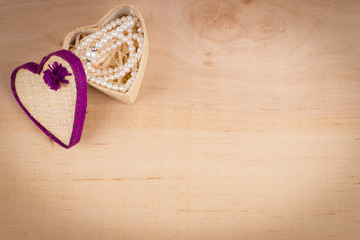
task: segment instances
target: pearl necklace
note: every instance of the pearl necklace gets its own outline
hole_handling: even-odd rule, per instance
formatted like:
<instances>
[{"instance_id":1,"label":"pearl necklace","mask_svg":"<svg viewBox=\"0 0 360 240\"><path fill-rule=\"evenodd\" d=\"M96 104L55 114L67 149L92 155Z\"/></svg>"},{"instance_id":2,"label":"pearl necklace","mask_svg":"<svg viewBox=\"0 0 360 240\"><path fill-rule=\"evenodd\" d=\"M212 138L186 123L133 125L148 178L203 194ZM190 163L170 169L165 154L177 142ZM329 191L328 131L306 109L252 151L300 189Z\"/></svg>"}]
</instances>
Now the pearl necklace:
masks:
<instances>
[{"instance_id":1,"label":"pearl necklace","mask_svg":"<svg viewBox=\"0 0 360 240\"><path fill-rule=\"evenodd\" d=\"M142 52L144 39L141 24L137 18L131 15L127 15L112 21L98 31L83 38L72 48L73 53L78 56L83 63L87 77L90 82L115 91L126 92L130 87L134 81L137 74L139 61L140 61Z\"/></svg>"}]
</instances>

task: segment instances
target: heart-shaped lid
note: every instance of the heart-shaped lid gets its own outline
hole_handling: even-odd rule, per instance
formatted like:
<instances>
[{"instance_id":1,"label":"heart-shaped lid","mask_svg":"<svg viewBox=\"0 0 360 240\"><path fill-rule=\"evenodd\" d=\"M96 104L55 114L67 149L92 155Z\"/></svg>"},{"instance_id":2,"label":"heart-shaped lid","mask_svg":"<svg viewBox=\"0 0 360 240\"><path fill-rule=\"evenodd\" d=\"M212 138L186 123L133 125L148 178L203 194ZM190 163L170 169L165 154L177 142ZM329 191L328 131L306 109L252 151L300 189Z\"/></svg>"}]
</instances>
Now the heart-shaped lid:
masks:
<instances>
[{"instance_id":1,"label":"heart-shaped lid","mask_svg":"<svg viewBox=\"0 0 360 240\"><path fill-rule=\"evenodd\" d=\"M11 78L11 86L13 94L19 105L32 121L48 136L62 147L69 148L79 142L81 137L85 118L87 103L87 87L85 71L79 58L69 51L65 50L61 50L50 54L42 59L40 64L30 62L16 68L13 72Z\"/></svg>"}]
</instances>

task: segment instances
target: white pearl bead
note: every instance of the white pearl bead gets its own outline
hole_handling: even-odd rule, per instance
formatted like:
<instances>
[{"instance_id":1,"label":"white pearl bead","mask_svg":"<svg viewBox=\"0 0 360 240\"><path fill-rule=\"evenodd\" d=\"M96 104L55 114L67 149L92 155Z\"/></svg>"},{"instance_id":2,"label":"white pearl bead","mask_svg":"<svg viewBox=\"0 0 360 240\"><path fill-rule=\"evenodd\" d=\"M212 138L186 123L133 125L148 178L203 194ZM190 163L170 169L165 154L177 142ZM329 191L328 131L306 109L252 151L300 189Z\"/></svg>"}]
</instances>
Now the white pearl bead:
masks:
<instances>
[{"instance_id":1,"label":"white pearl bead","mask_svg":"<svg viewBox=\"0 0 360 240\"><path fill-rule=\"evenodd\" d=\"M115 80L114 75L109 75L109 80L114 80L114 78Z\"/></svg>"},{"instance_id":2,"label":"white pearl bead","mask_svg":"<svg viewBox=\"0 0 360 240\"><path fill-rule=\"evenodd\" d=\"M95 83L99 85L101 82L101 80L96 79Z\"/></svg>"},{"instance_id":3,"label":"white pearl bead","mask_svg":"<svg viewBox=\"0 0 360 240\"><path fill-rule=\"evenodd\" d=\"M98 54L96 51L93 51L91 54L92 59L93 59L97 58Z\"/></svg>"},{"instance_id":4,"label":"white pearl bead","mask_svg":"<svg viewBox=\"0 0 360 240\"><path fill-rule=\"evenodd\" d=\"M116 24L119 25L122 23L121 19L116 19Z\"/></svg>"},{"instance_id":5,"label":"white pearl bead","mask_svg":"<svg viewBox=\"0 0 360 240\"><path fill-rule=\"evenodd\" d=\"M97 56L97 52L95 52L90 49L88 49L85 53L85 57L90 60L95 59Z\"/></svg>"},{"instance_id":6,"label":"white pearl bead","mask_svg":"<svg viewBox=\"0 0 360 240\"><path fill-rule=\"evenodd\" d=\"M112 28L110 24L108 24L105 26L107 31L111 30Z\"/></svg>"},{"instance_id":7,"label":"white pearl bead","mask_svg":"<svg viewBox=\"0 0 360 240\"><path fill-rule=\"evenodd\" d=\"M116 22L117 21L111 21L111 23L110 23L112 27L115 27L117 25Z\"/></svg>"},{"instance_id":8,"label":"white pearl bead","mask_svg":"<svg viewBox=\"0 0 360 240\"><path fill-rule=\"evenodd\" d=\"M119 87L119 91L123 92L124 90L125 92L125 87L122 83Z\"/></svg>"},{"instance_id":9,"label":"white pearl bead","mask_svg":"<svg viewBox=\"0 0 360 240\"><path fill-rule=\"evenodd\" d=\"M115 73L114 75L114 79L116 79L120 78L120 74L119 73Z\"/></svg>"},{"instance_id":10,"label":"white pearl bead","mask_svg":"<svg viewBox=\"0 0 360 240\"><path fill-rule=\"evenodd\" d=\"M133 40L129 40L128 42L127 40L127 45L130 46L131 46L135 43L134 42Z\"/></svg>"},{"instance_id":11,"label":"white pearl bead","mask_svg":"<svg viewBox=\"0 0 360 240\"><path fill-rule=\"evenodd\" d=\"M107 82L106 81L102 81L101 84L101 86L105 87L107 84Z\"/></svg>"},{"instance_id":12,"label":"white pearl bead","mask_svg":"<svg viewBox=\"0 0 360 240\"><path fill-rule=\"evenodd\" d=\"M130 52L134 52L136 48L133 46L129 46L129 50Z\"/></svg>"},{"instance_id":13,"label":"white pearl bead","mask_svg":"<svg viewBox=\"0 0 360 240\"><path fill-rule=\"evenodd\" d=\"M108 32L107 31L105 27L102 27L101 30L101 32L106 33L104 32Z\"/></svg>"},{"instance_id":14,"label":"white pearl bead","mask_svg":"<svg viewBox=\"0 0 360 240\"><path fill-rule=\"evenodd\" d=\"M122 32L118 34L118 39L120 39L124 38L124 34Z\"/></svg>"},{"instance_id":15,"label":"white pearl bead","mask_svg":"<svg viewBox=\"0 0 360 240\"><path fill-rule=\"evenodd\" d=\"M117 67L115 67L114 70L115 73L119 72L119 68Z\"/></svg>"},{"instance_id":16,"label":"white pearl bead","mask_svg":"<svg viewBox=\"0 0 360 240\"><path fill-rule=\"evenodd\" d=\"M97 81L101 82L103 80L101 76L100 76L96 78L96 82Z\"/></svg>"},{"instance_id":17,"label":"white pearl bead","mask_svg":"<svg viewBox=\"0 0 360 240\"><path fill-rule=\"evenodd\" d=\"M127 18L127 20L132 20L133 16L132 18L132 15L128 15Z\"/></svg>"},{"instance_id":18,"label":"white pearl bead","mask_svg":"<svg viewBox=\"0 0 360 240\"><path fill-rule=\"evenodd\" d=\"M104 76L103 79L103 80L108 81L109 80L108 76Z\"/></svg>"},{"instance_id":19,"label":"white pearl bead","mask_svg":"<svg viewBox=\"0 0 360 240\"><path fill-rule=\"evenodd\" d=\"M130 58L129 61L134 64L137 63L137 59L134 57L132 58Z\"/></svg>"},{"instance_id":20,"label":"white pearl bead","mask_svg":"<svg viewBox=\"0 0 360 240\"><path fill-rule=\"evenodd\" d=\"M98 42L96 42L95 47L98 49L102 47L102 43Z\"/></svg>"},{"instance_id":21,"label":"white pearl bead","mask_svg":"<svg viewBox=\"0 0 360 240\"><path fill-rule=\"evenodd\" d=\"M121 46L122 44L123 43L119 40L115 42L117 43L116 44L117 46Z\"/></svg>"},{"instance_id":22,"label":"white pearl bead","mask_svg":"<svg viewBox=\"0 0 360 240\"><path fill-rule=\"evenodd\" d=\"M117 45L116 47L116 44L112 44L111 47L112 49L116 49Z\"/></svg>"},{"instance_id":23,"label":"white pearl bead","mask_svg":"<svg viewBox=\"0 0 360 240\"><path fill-rule=\"evenodd\" d=\"M109 89L112 89L112 83L107 83L106 87Z\"/></svg>"},{"instance_id":24,"label":"white pearl bead","mask_svg":"<svg viewBox=\"0 0 360 240\"><path fill-rule=\"evenodd\" d=\"M102 74L107 74L107 70L105 69L103 69L102 72Z\"/></svg>"},{"instance_id":25,"label":"white pearl bead","mask_svg":"<svg viewBox=\"0 0 360 240\"><path fill-rule=\"evenodd\" d=\"M111 50L111 48L110 47L106 47L106 52L110 52Z\"/></svg>"},{"instance_id":26,"label":"white pearl bead","mask_svg":"<svg viewBox=\"0 0 360 240\"><path fill-rule=\"evenodd\" d=\"M127 90L128 90L131 84L132 83L128 81L127 83L126 81L125 88Z\"/></svg>"},{"instance_id":27,"label":"white pearl bead","mask_svg":"<svg viewBox=\"0 0 360 240\"><path fill-rule=\"evenodd\" d=\"M134 77L137 75L137 72L133 71L132 73L131 71L131 76Z\"/></svg>"},{"instance_id":28,"label":"white pearl bead","mask_svg":"<svg viewBox=\"0 0 360 240\"><path fill-rule=\"evenodd\" d=\"M102 55L106 54L106 50L102 49L104 50L101 50L100 54Z\"/></svg>"},{"instance_id":29,"label":"white pearl bead","mask_svg":"<svg viewBox=\"0 0 360 240\"><path fill-rule=\"evenodd\" d=\"M122 16L121 18L121 22L122 20L123 22L127 20L127 17L126 16Z\"/></svg>"},{"instance_id":30,"label":"white pearl bead","mask_svg":"<svg viewBox=\"0 0 360 240\"><path fill-rule=\"evenodd\" d=\"M115 84L112 86L112 90L117 91L118 91L119 87L117 84Z\"/></svg>"},{"instance_id":31,"label":"white pearl bead","mask_svg":"<svg viewBox=\"0 0 360 240\"><path fill-rule=\"evenodd\" d=\"M112 68L108 68L108 73L113 73L113 69Z\"/></svg>"},{"instance_id":32,"label":"white pearl bead","mask_svg":"<svg viewBox=\"0 0 360 240\"><path fill-rule=\"evenodd\" d=\"M119 73L120 76L123 77L124 77L126 73L124 73L126 72L121 70Z\"/></svg>"},{"instance_id":33,"label":"white pearl bead","mask_svg":"<svg viewBox=\"0 0 360 240\"><path fill-rule=\"evenodd\" d=\"M90 80L90 82L95 82L96 78L95 80L95 77L91 77Z\"/></svg>"},{"instance_id":34,"label":"white pearl bead","mask_svg":"<svg viewBox=\"0 0 360 240\"><path fill-rule=\"evenodd\" d=\"M116 30L117 31L121 33L122 31L123 33L123 30L121 26L119 27L117 27Z\"/></svg>"},{"instance_id":35,"label":"white pearl bead","mask_svg":"<svg viewBox=\"0 0 360 240\"><path fill-rule=\"evenodd\" d=\"M128 34L129 33L132 33L134 31L131 29L127 29Z\"/></svg>"},{"instance_id":36,"label":"white pearl bead","mask_svg":"<svg viewBox=\"0 0 360 240\"><path fill-rule=\"evenodd\" d=\"M127 74L128 73L130 72L130 68L126 67L125 66L124 70Z\"/></svg>"},{"instance_id":37,"label":"white pearl bead","mask_svg":"<svg viewBox=\"0 0 360 240\"><path fill-rule=\"evenodd\" d=\"M128 81L131 85L135 79L136 78L132 77L128 79Z\"/></svg>"}]
</instances>

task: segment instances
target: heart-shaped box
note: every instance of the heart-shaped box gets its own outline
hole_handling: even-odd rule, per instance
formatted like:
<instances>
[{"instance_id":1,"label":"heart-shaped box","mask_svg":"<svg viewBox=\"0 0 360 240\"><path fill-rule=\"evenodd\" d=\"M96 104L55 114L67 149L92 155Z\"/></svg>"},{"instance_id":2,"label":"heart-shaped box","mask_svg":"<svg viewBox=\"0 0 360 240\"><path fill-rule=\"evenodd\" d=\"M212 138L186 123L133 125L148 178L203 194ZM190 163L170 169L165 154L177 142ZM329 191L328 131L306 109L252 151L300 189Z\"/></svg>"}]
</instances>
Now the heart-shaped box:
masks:
<instances>
[{"instance_id":1,"label":"heart-shaped box","mask_svg":"<svg viewBox=\"0 0 360 240\"><path fill-rule=\"evenodd\" d=\"M104 88L89 81L88 83L106 94L122 102L129 104L135 101L139 91L147 62L149 43L144 21L140 13L130 6L126 5L120 5L109 12L95 25L76 29L68 34L63 45L64 49L50 54L43 58L40 64L32 62L27 63L16 68L11 75L11 88L14 96L19 105L32 121L47 135L54 141L65 148L70 148L79 142L82 134L85 118L87 103L87 77L82 60L75 54L68 50L77 35L81 33L92 33L115 19L126 16L125 21L121 25L126 24L130 26L131 19L136 17L139 25L137 31L143 34L141 38L137 38L138 49L140 46L139 42L143 43L141 52L132 52L136 58L129 55L129 59L136 60L138 65L137 73L133 75L132 72L124 70L132 79L130 87L124 92L117 92L110 89ZM142 32L138 31L141 26ZM128 45L129 53L131 52Z\"/></svg>"},{"instance_id":2,"label":"heart-shaped box","mask_svg":"<svg viewBox=\"0 0 360 240\"><path fill-rule=\"evenodd\" d=\"M39 65L33 62L27 63L16 68L11 75L11 88L14 96L20 106L32 121L48 136L62 147L69 148L80 141L84 123L87 104L87 86L85 73L81 62L79 58L69 51L65 50L60 50L49 55L43 58Z\"/></svg>"},{"instance_id":3,"label":"heart-shaped box","mask_svg":"<svg viewBox=\"0 0 360 240\"><path fill-rule=\"evenodd\" d=\"M141 58L139 62L139 66L138 73L133 83L127 92L123 93L106 88L96 84L88 80L89 85L110 96L124 103L128 104L132 104L136 100L138 93L140 89L146 66L148 57L149 45L149 41L144 20L140 12L139 12L132 6L123 4L118 6L114 8L110 11L96 24L84 27L80 27L74 30L67 34L64 40L63 45L63 49L70 50L75 41L77 35L82 34L88 35L100 30L103 27L108 24L112 21L124 15L131 15L136 16L141 24L143 31L144 39L143 50Z\"/></svg>"}]
</instances>

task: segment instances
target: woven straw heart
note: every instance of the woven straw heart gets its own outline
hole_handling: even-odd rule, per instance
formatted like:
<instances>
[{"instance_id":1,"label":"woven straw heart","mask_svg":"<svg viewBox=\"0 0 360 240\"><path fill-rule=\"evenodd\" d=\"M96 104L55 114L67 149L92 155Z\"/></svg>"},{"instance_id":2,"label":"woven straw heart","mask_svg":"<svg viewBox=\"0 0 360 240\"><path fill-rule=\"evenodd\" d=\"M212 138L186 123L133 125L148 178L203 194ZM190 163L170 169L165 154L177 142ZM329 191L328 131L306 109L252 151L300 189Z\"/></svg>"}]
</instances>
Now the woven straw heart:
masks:
<instances>
[{"instance_id":1,"label":"woven straw heart","mask_svg":"<svg viewBox=\"0 0 360 240\"><path fill-rule=\"evenodd\" d=\"M40 64L30 62L19 67L14 70L11 77L11 87L15 98L23 110L29 117L43 132L60 145L68 149L80 141L82 131L85 117L87 102L87 93L86 76L81 61L71 52L64 50L60 50L49 55L43 58Z\"/></svg>"},{"instance_id":2,"label":"woven straw heart","mask_svg":"<svg viewBox=\"0 0 360 240\"><path fill-rule=\"evenodd\" d=\"M138 18L142 28L144 37L143 50L139 63L138 72L134 81L129 89L124 93L112 90L94 83L88 80L87 82L93 87L110 96L124 103L129 104L133 103L136 99L137 96L140 89L147 62L149 47L149 42L145 25L143 18L139 12L131 6L127 5L121 5L116 7L107 13L99 22L94 25L77 28L66 35L63 45L63 49L70 50L76 39L79 34L84 35L88 35L94 33L98 31L103 27L112 21L124 15L132 15Z\"/></svg>"}]
</instances>

